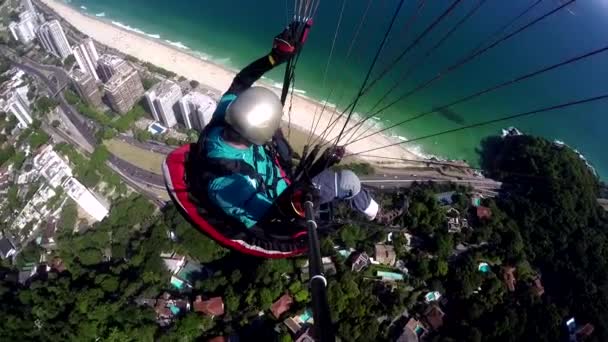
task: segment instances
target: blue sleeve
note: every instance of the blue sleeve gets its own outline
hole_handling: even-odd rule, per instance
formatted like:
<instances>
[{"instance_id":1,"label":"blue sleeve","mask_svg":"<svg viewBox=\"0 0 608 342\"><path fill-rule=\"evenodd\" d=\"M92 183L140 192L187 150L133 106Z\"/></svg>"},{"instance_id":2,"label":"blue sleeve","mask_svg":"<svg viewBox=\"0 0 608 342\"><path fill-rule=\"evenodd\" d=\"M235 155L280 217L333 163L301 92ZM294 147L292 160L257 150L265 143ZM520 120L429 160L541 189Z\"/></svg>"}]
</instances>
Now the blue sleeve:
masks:
<instances>
[{"instance_id":1,"label":"blue sleeve","mask_svg":"<svg viewBox=\"0 0 608 342\"><path fill-rule=\"evenodd\" d=\"M209 199L223 210L227 214L239 220L249 229L253 226L272 208L272 201L263 194L258 192L248 177L238 174L217 178L209 184Z\"/></svg>"},{"instance_id":2,"label":"blue sleeve","mask_svg":"<svg viewBox=\"0 0 608 342\"><path fill-rule=\"evenodd\" d=\"M213 114L212 119L215 123L217 119L221 121L218 122L224 122L226 111L229 105L235 100L237 96L233 94L229 94L227 93L222 96L214 113Z\"/></svg>"}]
</instances>

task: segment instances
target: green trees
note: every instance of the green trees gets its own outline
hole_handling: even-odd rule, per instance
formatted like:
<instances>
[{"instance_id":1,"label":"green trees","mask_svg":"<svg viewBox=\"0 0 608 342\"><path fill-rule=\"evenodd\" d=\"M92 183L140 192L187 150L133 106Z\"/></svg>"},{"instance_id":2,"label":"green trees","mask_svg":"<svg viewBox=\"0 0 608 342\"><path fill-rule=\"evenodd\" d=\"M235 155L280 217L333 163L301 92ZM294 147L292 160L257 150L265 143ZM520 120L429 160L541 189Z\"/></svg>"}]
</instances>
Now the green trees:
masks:
<instances>
[{"instance_id":1,"label":"green trees","mask_svg":"<svg viewBox=\"0 0 608 342\"><path fill-rule=\"evenodd\" d=\"M58 106L58 102L57 101L46 96L42 96L37 100L35 104L35 108L41 113L44 114L48 114Z\"/></svg>"},{"instance_id":2,"label":"green trees","mask_svg":"<svg viewBox=\"0 0 608 342\"><path fill-rule=\"evenodd\" d=\"M69 55L63 62L64 66L68 69L70 69L72 66L76 61L76 60L73 54L71 55Z\"/></svg>"},{"instance_id":3,"label":"green trees","mask_svg":"<svg viewBox=\"0 0 608 342\"><path fill-rule=\"evenodd\" d=\"M146 91L153 87L158 82L155 78L151 78L147 77L146 78L142 78L142 82L143 86Z\"/></svg>"},{"instance_id":4,"label":"green trees","mask_svg":"<svg viewBox=\"0 0 608 342\"><path fill-rule=\"evenodd\" d=\"M37 129L29 135L28 140L28 142L31 148L35 150L36 149L45 144L49 141L50 137L50 136L43 131L39 129Z\"/></svg>"},{"instance_id":5,"label":"green trees","mask_svg":"<svg viewBox=\"0 0 608 342\"><path fill-rule=\"evenodd\" d=\"M75 92L70 89L66 89L64 93L65 100L71 105L77 105L81 100L79 96Z\"/></svg>"},{"instance_id":6,"label":"green trees","mask_svg":"<svg viewBox=\"0 0 608 342\"><path fill-rule=\"evenodd\" d=\"M551 341L567 339L563 323L565 318L575 316L579 322L591 322L595 327L594 338L605 341L608 328L605 318L608 306L608 263L605 256L608 251L608 218L596 202L599 186L597 178L574 151L543 139L527 136L488 138L483 142L482 163L488 175L503 182L503 193L495 203L489 202L493 214L492 219L482 225L477 239L488 240L492 246L486 252L506 264L515 266L518 283L513 293L506 291L499 274L482 275L475 268L478 260L470 258L450 267L448 289L452 311L465 313L465 319L458 318L444 334L461 340L470 337L486 340L524 340L534 336L536 340ZM536 272L530 264L540 269L545 290L542 298L537 298L528 289Z\"/></svg>"}]
</instances>

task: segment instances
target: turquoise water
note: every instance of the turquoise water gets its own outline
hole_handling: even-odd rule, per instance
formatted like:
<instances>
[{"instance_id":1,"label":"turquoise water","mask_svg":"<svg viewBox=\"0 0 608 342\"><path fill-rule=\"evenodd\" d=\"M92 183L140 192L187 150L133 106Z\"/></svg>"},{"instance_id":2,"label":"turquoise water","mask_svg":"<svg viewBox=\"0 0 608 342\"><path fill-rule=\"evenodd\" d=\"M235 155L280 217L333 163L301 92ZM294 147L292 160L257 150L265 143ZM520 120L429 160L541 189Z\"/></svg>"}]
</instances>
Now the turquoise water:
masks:
<instances>
[{"instance_id":1,"label":"turquoise water","mask_svg":"<svg viewBox=\"0 0 608 342\"><path fill-rule=\"evenodd\" d=\"M273 36L286 24L286 10L284 1L259 1L227 0L223 1L155 0L72 0L71 5L91 15L104 14L103 19L122 23L164 40L182 44L212 60L235 69L267 52ZM494 49L381 114L379 124L386 125L445 104L479 90L608 44L605 23L608 18L608 2L603 0L586 0L560 12ZM332 63L323 86L324 72L341 4L341 0L325 1L321 5L314 29L299 62L296 87L315 99L325 99L330 89L335 87L334 96L328 101L340 105L350 101L361 83L398 0L373 1L366 23L349 59L345 55L368 0L348 0ZM494 118L600 94L608 90L608 60L606 53L453 107L440 114L434 114L400 127L392 134L411 138ZM604 179L608 174L608 154L604 152L605 132L608 122L604 101L421 141L412 147L429 154L475 162L477 158L476 148L483 137L499 133L501 129L513 125L525 132L563 141L583 153ZM496 29L534 1L530 0L489 1L405 81L401 83L395 95L404 93L436 75L438 71L458 61ZM357 112L365 113L392 84L406 68L417 62L432 45L475 5L476 1L463 0L456 10L417 46L388 77L363 98ZM413 13L416 3L408 1L375 71L375 75L449 5L450 1L429 1L409 31L404 33L405 19ZM545 0L530 13L515 24L516 28L558 6L558 0ZM283 79L281 69L268 76L276 81Z\"/></svg>"}]
</instances>

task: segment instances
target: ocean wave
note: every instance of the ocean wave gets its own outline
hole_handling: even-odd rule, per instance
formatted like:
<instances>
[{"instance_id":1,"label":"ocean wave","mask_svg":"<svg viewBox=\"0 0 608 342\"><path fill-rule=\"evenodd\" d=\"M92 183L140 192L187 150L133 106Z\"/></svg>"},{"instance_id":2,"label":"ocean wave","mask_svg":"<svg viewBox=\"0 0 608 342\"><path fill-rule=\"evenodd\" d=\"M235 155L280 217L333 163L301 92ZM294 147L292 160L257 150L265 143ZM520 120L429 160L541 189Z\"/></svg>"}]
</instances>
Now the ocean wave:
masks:
<instances>
[{"instance_id":1,"label":"ocean wave","mask_svg":"<svg viewBox=\"0 0 608 342\"><path fill-rule=\"evenodd\" d=\"M81 9L86 11L87 9L87 7L85 6L80 6Z\"/></svg>"},{"instance_id":2,"label":"ocean wave","mask_svg":"<svg viewBox=\"0 0 608 342\"><path fill-rule=\"evenodd\" d=\"M165 42L171 45L180 49L186 50L190 50L190 48L182 43L183 42L174 42L169 40L165 40Z\"/></svg>"},{"instance_id":3,"label":"ocean wave","mask_svg":"<svg viewBox=\"0 0 608 342\"><path fill-rule=\"evenodd\" d=\"M194 54L200 59L204 61L209 61L211 58L211 56L205 53L199 51L195 51Z\"/></svg>"},{"instance_id":4,"label":"ocean wave","mask_svg":"<svg viewBox=\"0 0 608 342\"><path fill-rule=\"evenodd\" d=\"M106 15L106 13L104 12L99 12L101 13L96 13L95 16L98 17L105 17Z\"/></svg>"},{"instance_id":5,"label":"ocean wave","mask_svg":"<svg viewBox=\"0 0 608 342\"><path fill-rule=\"evenodd\" d=\"M144 31L116 21L114 21L110 22L114 25L126 30L129 31L147 36L148 37L156 39L160 39L162 37L158 34L151 34L147 33Z\"/></svg>"},{"instance_id":6,"label":"ocean wave","mask_svg":"<svg viewBox=\"0 0 608 342\"><path fill-rule=\"evenodd\" d=\"M335 104L324 100L319 102L320 104L325 106L329 108L335 108L338 106Z\"/></svg>"},{"instance_id":7,"label":"ocean wave","mask_svg":"<svg viewBox=\"0 0 608 342\"><path fill-rule=\"evenodd\" d=\"M230 64L231 60L231 58L230 57L226 57L224 58L220 58L213 61L215 62L222 65L227 66Z\"/></svg>"},{"instance_id":8,"label":"ocean wave","mask_svg":"<svg viewBox=\"0 0 608 342\"><path fill-rule=\"evenodd\" d=\"M271 86L278 89L282 89L283 87L283 83L281 82L273 82L272 81ZM294 93L301 95L303 95L307 94L307 91L300 89L296 89L298 88L294 89Z\"/></svg>"}]
</instances>

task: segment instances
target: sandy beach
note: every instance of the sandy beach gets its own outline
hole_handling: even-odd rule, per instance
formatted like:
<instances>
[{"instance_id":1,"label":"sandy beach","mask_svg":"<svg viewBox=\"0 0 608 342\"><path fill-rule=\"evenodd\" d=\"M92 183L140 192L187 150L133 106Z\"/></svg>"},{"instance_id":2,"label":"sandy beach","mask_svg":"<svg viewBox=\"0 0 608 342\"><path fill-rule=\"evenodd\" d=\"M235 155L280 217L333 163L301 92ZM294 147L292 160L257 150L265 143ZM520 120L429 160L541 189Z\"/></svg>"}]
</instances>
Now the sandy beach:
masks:
<instances>
[{"instance_id":1,"label":"sandy beach","mask_svg":"<svg viewBox=\"0 0 608 342\"><path fill-rule=\"evenodd\" d=\"M166 44L158 40L123 29L103 20L88 16L76 10L57 0L40 0L80 31L101 43L142 60L159 66L187 78L196 80L200 83L219 90L228 88L236 72L201 59L187 52ZM314 112L321 112L321 104L296 95L293 100L293 107L291 117L291 124L302 130L309 131L314 117ZM348 146L347 151L351 154L387 145L396 142L395 138L391 138L385 135L376 135ZM386 157L409 159L420 159L417 155L400 146L394 146L375 151L369 154ZM317 132L329 126L332 115L331 108L327 108L321 117ZM344 123L341 119L327 137L331 138L337 136ZM364 157L367 161L387 163L387 159L377 159L370 157ZM270 83L264 85L271 87ZM406 163L396 163L405 165Z\"/></svg>"}]
</instances>

